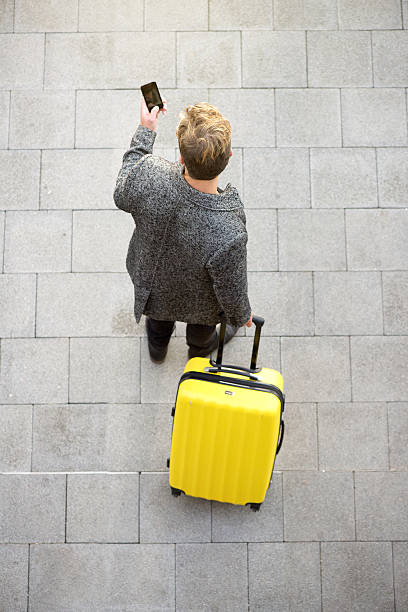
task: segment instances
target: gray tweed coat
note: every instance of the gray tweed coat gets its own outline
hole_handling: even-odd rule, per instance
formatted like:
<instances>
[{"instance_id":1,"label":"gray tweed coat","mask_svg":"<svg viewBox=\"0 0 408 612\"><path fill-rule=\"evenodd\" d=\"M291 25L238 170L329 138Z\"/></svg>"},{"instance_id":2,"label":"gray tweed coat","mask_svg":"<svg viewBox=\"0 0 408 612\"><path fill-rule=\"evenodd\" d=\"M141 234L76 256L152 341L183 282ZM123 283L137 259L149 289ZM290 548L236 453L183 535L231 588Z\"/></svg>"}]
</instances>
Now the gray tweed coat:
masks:
<instances>
[{"instance_id":1,"label":"gray tweed coat","mask_svg":"<svg viewBox=\"0 0 408 612\"><path fill-rule=\"evenodd\" d=\"M143 313L159 320L180 321L210 325L217 324L224 314L231 325L241 326L250 318L251 308L247 293L247 242L246 219L243 204L236 189L229 182L223 192L218 186L218 194L205 194L189 185L183 175L185 167L179 162L171 162L152 153L156 132L140 124L131 141L130 149L124 154L113 197L117 207L131 214L135 222L135 228L128 248L126 267L134 286L134 314L138 324Z\"/></svg>"}]
</instances>

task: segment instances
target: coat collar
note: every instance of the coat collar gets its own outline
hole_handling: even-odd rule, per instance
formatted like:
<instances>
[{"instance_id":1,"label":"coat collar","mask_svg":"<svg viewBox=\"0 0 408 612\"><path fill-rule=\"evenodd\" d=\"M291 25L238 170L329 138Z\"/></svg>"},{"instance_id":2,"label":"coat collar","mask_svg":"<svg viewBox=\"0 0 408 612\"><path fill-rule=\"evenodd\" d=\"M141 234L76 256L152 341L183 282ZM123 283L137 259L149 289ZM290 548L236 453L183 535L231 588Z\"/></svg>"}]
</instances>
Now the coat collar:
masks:
<instances>
[{"instance_id":1,"label":"coat collar","mask_svg":"<svg viewBox=\"0 0 408 612\"><path fill-rule=\"evenodd\" d=\"M231 210L244 207L239 197L238 191L228 182L224 190L219 187L217 187L218 194L210 194L202 192L194 188L185 180L184 175L185 165L178 161L176 163L176 171L177 179L180 185L180 189L185 193L189 200L200 206L216 210Z\"/></svg>"}]
</instances>

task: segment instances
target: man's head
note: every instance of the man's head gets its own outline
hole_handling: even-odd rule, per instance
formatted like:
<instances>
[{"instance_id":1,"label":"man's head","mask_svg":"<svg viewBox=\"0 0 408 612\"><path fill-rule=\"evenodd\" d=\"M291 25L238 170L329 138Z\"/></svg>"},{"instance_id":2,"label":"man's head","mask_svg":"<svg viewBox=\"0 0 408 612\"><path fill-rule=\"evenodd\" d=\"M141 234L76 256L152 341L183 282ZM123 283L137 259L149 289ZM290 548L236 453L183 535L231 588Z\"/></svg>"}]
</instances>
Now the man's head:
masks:
<instances>
[{"instance_id":1,"label":"man's head","mask_svg":"<svg viewBox=\"0 0 408 612\"><path fill-rule=\"evenodd\" d=\"M176 131L181 155L190 177L199 180L211 180L220 174L227 166L231 153L231 127L229 122L215 107L208 103L203 102L188 106L179 115L180 121Z\"/></svg>"}]
</instances>

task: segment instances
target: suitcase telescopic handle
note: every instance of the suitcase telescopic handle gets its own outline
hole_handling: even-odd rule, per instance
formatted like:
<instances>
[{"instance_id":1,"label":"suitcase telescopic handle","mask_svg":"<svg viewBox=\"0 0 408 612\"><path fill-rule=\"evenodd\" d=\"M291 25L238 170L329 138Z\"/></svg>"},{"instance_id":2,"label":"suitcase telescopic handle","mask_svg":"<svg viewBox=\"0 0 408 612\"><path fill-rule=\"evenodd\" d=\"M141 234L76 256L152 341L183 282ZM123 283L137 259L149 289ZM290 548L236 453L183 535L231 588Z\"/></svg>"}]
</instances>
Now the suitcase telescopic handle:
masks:
<instances>
[{"instance_id":1,"label":"suitcase telescopic handle","mask_svg":"<svg viewBox=\"0 0 408 612\"><path fill-rule=\"evenodd\" d=\"M261 329L265 321L262 317L252 315L252 321L256 327L253 346L251 361L249 371L256 371L256 363L258 354L261 331ZM222 366L222 361L223 349L226 327L226 319L224 315L221 323L218 349L216 361L215 366Z\"/></svg>"}]
</instances>

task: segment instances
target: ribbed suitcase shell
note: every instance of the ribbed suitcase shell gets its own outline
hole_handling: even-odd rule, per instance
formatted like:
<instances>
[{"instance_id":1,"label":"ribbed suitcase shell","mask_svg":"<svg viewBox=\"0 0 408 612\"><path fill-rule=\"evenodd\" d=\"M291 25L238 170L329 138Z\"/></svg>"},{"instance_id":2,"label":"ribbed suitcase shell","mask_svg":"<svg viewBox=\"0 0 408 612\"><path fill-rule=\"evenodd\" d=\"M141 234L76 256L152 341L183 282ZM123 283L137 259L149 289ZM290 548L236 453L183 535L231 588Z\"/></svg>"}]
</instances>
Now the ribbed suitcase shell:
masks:
<instances>
[{"instance_id":1,"label":"ribbed suitcase shell","mask_svg":"<svg viewBox=\"0 0 408 612\"><path fill-rule=\"evenodd\" d=\"M186 495L235 504L262 503L269 485L273 469L278 440L281 417L281 403L279 397L269 392L200 380L188 379L180 382L177 394L171 444L169 480L170 486L182 490ZM280 372L263 367L257 374L260 382L272 384L283 390L283 379ZM195 357L187 362L184 372L194 371L201 372L210 365L210 359ZM221 372L222 376L228 377L248 380L248 376Z\"/></svg>"}]
</instances>

